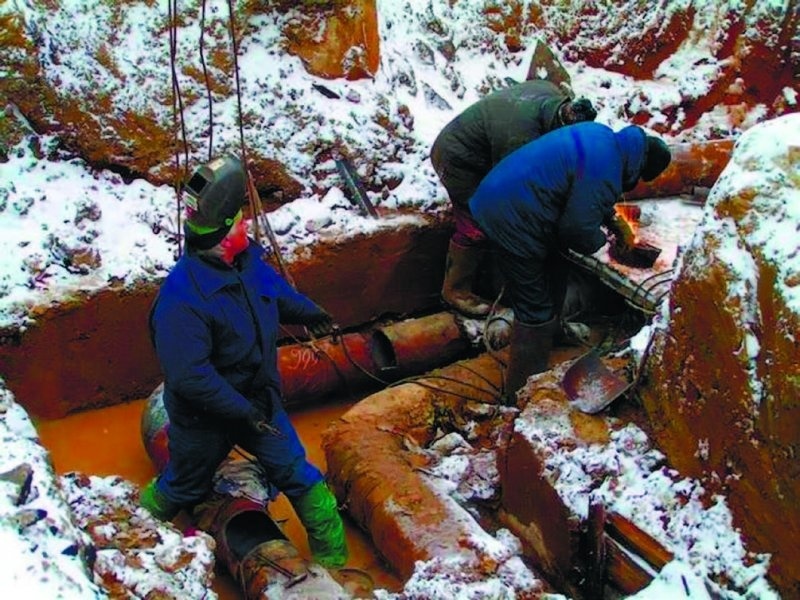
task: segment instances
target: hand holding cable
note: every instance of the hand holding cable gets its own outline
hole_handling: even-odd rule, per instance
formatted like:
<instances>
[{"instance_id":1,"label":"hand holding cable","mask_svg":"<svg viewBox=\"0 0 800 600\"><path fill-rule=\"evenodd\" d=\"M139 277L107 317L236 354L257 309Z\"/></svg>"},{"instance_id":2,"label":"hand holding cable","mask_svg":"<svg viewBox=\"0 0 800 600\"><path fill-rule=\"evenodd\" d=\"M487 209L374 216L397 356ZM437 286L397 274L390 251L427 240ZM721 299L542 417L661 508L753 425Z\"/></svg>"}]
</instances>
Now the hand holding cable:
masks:
<instances>
[{"instance_id":1,"label":"hand holding cable","mask_svg":"<svg viewBox=\"0 0 800 600\"><path fill-rule=\"evenodd\" d=\"M307 320L305 324L312 336L316 338L324 337L334 332L334 330L339 328L335 324L331 315L323 309L320 309L319 312Z\"/></svg>"},{"instance_id":2,"label":"hand holding cable","mask_svg":"<svg viewBox=\"0 0 800 600\"><path fill-rule=\"evenodd\" d=\"M255 407L246 420L246 424L251 431L259 435L267 433L281 438L286 436L282 432L271 424L265 414Z\"/></svg>"}]
</instances>

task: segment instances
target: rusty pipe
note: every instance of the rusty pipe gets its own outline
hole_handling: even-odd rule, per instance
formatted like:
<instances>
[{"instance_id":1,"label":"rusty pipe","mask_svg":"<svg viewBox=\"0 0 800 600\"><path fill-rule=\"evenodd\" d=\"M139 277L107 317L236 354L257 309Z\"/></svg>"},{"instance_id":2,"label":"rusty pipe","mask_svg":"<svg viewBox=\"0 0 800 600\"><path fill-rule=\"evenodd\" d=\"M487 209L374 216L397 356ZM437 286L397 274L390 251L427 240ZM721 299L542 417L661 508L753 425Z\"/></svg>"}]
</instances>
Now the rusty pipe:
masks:
<instances>
[{"instance_id":1,"label":"rusty pipe","mask_svg":"<svg viewBox=\"0 0 800 600\"><path fill-rule=\"evenodd\" d=\"M421 373L464 357L470 348L469 342L462 333L453 313L444 312L377 328L372 335L372 350L375 361L382 373L394 381L398 378Z\"/></svg>"},{"instance_id":2,"label":"rusty pipe","mask_svg":"<svg viewBox=\"0 0 800 600\"><path fill-rule=\"evenodd\" d=\"M287 406L307 404L343 389L352 389L363 386L371 380L371 374L377 376L378 368L374 362L370 335L363 333L351 333L341 336L336 342L329 338L314 341L313 343L299 343L278 347L278 370L280 375L284 402Z\"/></svg>"},{"instance_id":3,"label":"rusty pipe","mask_svg":"<svg viewBox=\"0 0 800 600\"><path fill-rule=\"evenodd\" d=\"M322 568L302 558L297 549L288 539L269 514L265 504L248 498L216 493L209 499L194 508L192 517L198 528L215 538L217 559L240 586L247 600L265 600L269 598L283 597L287 594L297 598L348 598L352 596Z\"/></svg>"},{"instance_id":4,"label":"rusty pipe","mask_svg":"<svg viewBox=\"0 0 800 600\"><path fill-rule=\"evenodd\" d=\"M500 362L493 356L483 355L476 358L452 364L416 380L376 392L355 405L325 430L322 443L328 465L327 476L340 501L346 504L351 517L366 531L389 564L404 578L412 575L417 560L425 561L434 557L474 552L463 543L469 536L467 524L454 513L449 505L425 483L407 446L409 437L422 447L435 436L437 411L445 409L459 415L468 403L477 402L488 404L496 403L502 378ZM481 564L476 555L475 564Z\"/></svg>"},{"instance_id":5,"label":"rusty pipe","mask_svg":"<svg viewBox=\"0 0 800 600\"><path fill-rule=\"evenodd\" d=\"M459 327L455 316L447 311L378 327L365 333L346 334L336 341L329 338L309 344L298 344L280 347L278 351L278 367L281 377L284 402L287 406L303 405L335 393L350 391L368 384L386 384L406 376L420 373L449 363L464 356L470 350L470 343Z\"/></svg>"},{"instance_id":6,"label":"rusty pipe","mask_svg":"<svg viewBox=\"0 0 800 600\"><path fill-rule=\"evenodd\" d=\"M696 187L712 187L727 164L731 156L734 144L733 139L722 139L709 141L670 145L672 159L668 168L651 182L640 182L634 189L624 195L627 200L671 196L689 193Z\"/></svg>"}]
</instances>

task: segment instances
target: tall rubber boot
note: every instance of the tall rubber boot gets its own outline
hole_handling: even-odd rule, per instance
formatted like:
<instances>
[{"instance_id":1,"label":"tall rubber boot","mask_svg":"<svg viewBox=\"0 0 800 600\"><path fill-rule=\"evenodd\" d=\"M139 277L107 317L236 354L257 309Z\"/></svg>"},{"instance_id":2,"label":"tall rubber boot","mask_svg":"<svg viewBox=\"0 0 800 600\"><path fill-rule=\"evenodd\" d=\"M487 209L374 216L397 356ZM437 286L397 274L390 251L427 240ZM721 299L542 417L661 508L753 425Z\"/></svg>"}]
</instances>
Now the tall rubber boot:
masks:
<instances>
[{"instance_id":1,"label":"tall rubber boot","mask_svg":"<svg viewBox=\"0 0 800 600\"><path fill-rule=\"evenodd\" d=\"M516 392L523 387L531 375L543 372L547 369L549 355L553 345L553 338L559 327L558 319L554 317L548 321L538 324L526 324L515 320L512 331L510 345L510 358L506 375L505 392L502 401L507 406L512 406L516 404Z\"/></svg>"},{"instance_id":2,"label":"tall rubber boot","mask_svg":"<svg viewBox=\"0 0 800 600\"><path fill-rule=\"evenodd\" d=\"M176 516L180 509L180 507L174 504L163 495L156 485L157 479L153 479L140 491L139 502L141 506L147 510L156 518L162 521L170 521Z\"/></svg>"},{"instance_id":3,"label":"tall rubber boot","mask_svg":"<svg viewBox=\"0 0 800 600\"><path fill-rule=\"evenodd\" d=\"M449 244L444 281L441 294L444 301L460 313L470 317L483 317L487 315L491 308L490 304L472 292L472 286L483 252L483 248L472 246L462 246L451 240Z\"/></svg>"},{"instance_id":4,"label":"tall rubber boot","mask_svg":"<svg viewBox=\"0 0 800 600\"><path fill-rule=\"evenodd\" d=\"M316 484L305 494L296 498L290 498L291 503L304 526L308 537L309 545L314 559L325 568L338 568L346 565L348 554L343 523L337 508L336 498L330 490L325 482L321 481Z\"/></svg>"}]
</instances>

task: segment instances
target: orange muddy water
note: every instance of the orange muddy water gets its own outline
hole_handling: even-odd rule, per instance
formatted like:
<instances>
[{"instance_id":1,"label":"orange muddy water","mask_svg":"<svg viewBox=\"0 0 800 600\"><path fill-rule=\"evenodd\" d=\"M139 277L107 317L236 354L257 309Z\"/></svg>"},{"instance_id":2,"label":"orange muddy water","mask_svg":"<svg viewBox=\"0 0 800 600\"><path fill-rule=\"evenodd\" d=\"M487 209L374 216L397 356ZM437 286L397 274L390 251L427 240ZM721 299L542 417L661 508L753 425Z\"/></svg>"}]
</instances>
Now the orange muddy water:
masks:
<instances>
[{"instance_id":1,"label":"orange muddy water","mask_svg":"<svg viewBox=\"0 0 800 600\"><path fill-rule=\"evenodd\" d=\"M36 422L42 443L50 451L57 474L73 471L100 476L118 475L140 486L145 484L155 475L155 470L146 453L140 435L140 419L147 400L140 400L111 407L83 412L62 419ZM326 467L325 457L320 445L320 435L330 421L340 416L352 405L352 401L327 403L318 407L291 411L290 416L306 449L311 461L324 471ZM344 514L350 553L348 567L362 569L373 577L376 587L396 591L402 588L402 583L380 559L369 538ZM281 495L270 507L271 516L283 526L286 535L304 556L309 557L309 552L304 530L285 497ZM222 600L234 600L242 597L235 582L223 572L218 572L213 588ZM181 513L175 524L180 527L187 525Z\"/></svg>"}]
</instances>

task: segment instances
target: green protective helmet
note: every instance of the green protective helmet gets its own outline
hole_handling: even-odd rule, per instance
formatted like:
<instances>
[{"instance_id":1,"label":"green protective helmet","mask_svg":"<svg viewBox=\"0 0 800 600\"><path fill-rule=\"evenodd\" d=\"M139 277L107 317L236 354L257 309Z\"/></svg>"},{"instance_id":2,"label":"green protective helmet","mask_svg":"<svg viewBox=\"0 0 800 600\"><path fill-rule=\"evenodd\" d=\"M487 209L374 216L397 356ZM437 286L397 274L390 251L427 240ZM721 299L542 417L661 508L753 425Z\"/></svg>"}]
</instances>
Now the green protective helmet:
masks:
<instances>
[{"instance_id":1,"label":"green protective helmet","mask_svg":"<svg viewBox=\"0 0 800 600\"><path fill-rule=\"evenodd\" d=\"M186 225L195 235L202 236L223 230L220 240L234 223L234 219L245 203L247 184L247 175L241 160L233 155L226 154L196 168L188 181L184 186L187 220Z\"/></svg>"}]
</instances>

